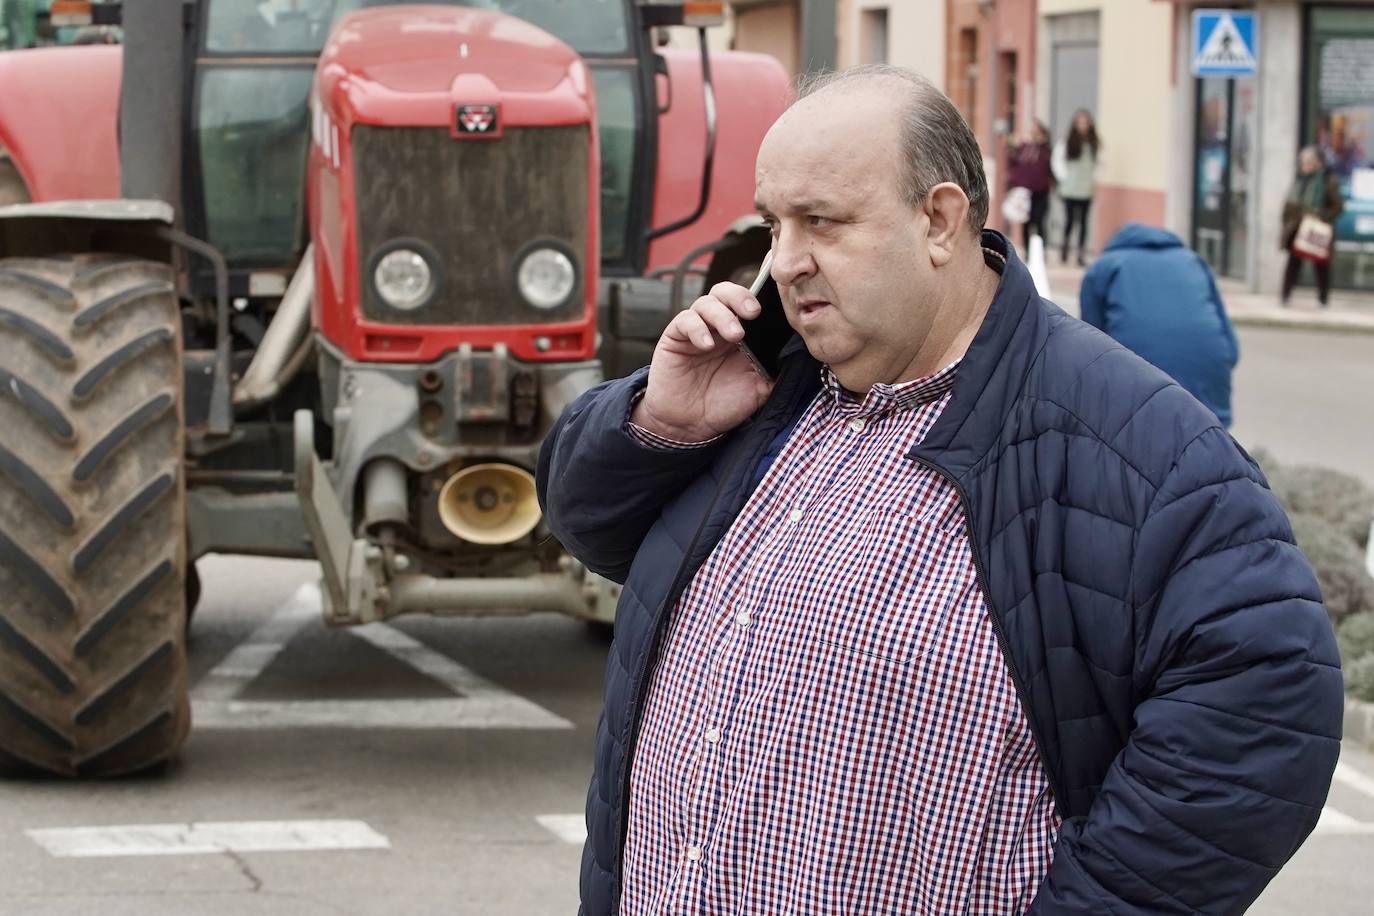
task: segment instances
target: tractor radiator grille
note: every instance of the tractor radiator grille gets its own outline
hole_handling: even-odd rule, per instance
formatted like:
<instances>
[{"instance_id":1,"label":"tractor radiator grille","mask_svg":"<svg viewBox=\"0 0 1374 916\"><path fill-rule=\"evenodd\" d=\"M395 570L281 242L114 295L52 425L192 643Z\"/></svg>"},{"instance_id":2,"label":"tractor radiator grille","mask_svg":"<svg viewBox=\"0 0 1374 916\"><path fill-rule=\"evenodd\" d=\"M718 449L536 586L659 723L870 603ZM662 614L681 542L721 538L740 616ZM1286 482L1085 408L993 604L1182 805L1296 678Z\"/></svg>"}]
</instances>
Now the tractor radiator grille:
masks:
<instances>
[{"instance_id":1,"label":"tractor radiator grille","mask_svg":"<svg viewBox=\"0 0 1374 916\"><path fill-rule=\"evenodd\" d=\"M586 126L507 128L499 140L455 140L446 128L403 128L357 125L352 131L363 314L372 321L403 325L471 325L542 324L578 320L584 312L589 130ZM389 242L405 238L420 239L437 253L441 264L438 294L427 304L403 313L384 304L373 286L374 253ZM540 310L523 301L515 288L515 259L529 243L542 239L559 241L576 253L578 288L563 306Z\"/></svg>"}]
</instances>

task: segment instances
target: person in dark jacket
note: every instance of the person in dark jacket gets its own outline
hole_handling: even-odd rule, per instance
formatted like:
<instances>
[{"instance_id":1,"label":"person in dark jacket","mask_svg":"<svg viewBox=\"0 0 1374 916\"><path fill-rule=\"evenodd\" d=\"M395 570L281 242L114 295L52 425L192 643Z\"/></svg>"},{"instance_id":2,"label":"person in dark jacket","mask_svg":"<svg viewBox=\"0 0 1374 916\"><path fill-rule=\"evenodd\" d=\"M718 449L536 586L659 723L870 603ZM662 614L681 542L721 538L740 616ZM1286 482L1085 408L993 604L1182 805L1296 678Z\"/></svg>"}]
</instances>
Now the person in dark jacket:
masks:
<instances>
[{"instance_id":1,"label":"person in dark jacket","mask_svg":"<svg viewBox=\"0 0 1374 916\"><path fill-rule=\"evenodd\" d=\"M568 408L544 441L536 481L550 529L589 569L622 584L588 800L580 898L586 916L679 912L789 914L1238 914L1255 898L1317 823L1339 751L1343 693L1335 643L1317 584L1262 473L1209 412L1158 369L1040 297L1005 237L983 229L989 197L974 135L948 99L911 71L873 65L819 78L768 132L756 163L756 200L773 233L773 271L794 336L772 382L759 377L735 345L760 304L741 286L721 282L668 324L648 368L589 390Z\"/></svg>"},{"instance_id":2,"label":"person in dark jacket","mask_svg":"<svg viewBox=\"0 0 1374 916\"><path fill-rule=\"evenodd\" d=\"M1032 233L1040 235L1043 241L1046 237L1045 223L1050 193L1054 183L1054 176L1051 168L1052 146L1048 128L1042 122L1036 122L1032 135L1009 149L1007 168L1007 188L1025 187L1030 194L1030 206L1028 219L1022 226L1022 248L1027 251Z\"/></svg>"},{"instance_id":3,"label":"person in dark jacket","mask_svg":"<svg viewBox=\"0 0 1374 916\"><path fill-rule=\"evenodd\" d=\"M1132 222L1119 230L1082 280L1079 297L1081 318L1168 374L1216 415L1225 427L1231 426L1231 376L1239 357L1238 343L1209 266L1174 233Z\"/></svg>"},{"instance_id":4,"label":"person in dark jacket","mask_svg":"<svg viewBox=\"0 0 1374 916\"><path fill-rule=\"evenodd\" d=\"M1304 216L1311 215L1332 226L1345 207L1339 177L1324 167L1319 150L1314 145L1302 149L1299 156L1299 172L1291 187L1282 212L1282 249L1288 253L1281 287L1281 304L1286 306L1305 260L1294 253L1293 244ZM1328 304L1330 285L1330 262L1326 261L1312 261L1317 281L1319 304L1324 307Z\"/></svg>"}]
</instances>

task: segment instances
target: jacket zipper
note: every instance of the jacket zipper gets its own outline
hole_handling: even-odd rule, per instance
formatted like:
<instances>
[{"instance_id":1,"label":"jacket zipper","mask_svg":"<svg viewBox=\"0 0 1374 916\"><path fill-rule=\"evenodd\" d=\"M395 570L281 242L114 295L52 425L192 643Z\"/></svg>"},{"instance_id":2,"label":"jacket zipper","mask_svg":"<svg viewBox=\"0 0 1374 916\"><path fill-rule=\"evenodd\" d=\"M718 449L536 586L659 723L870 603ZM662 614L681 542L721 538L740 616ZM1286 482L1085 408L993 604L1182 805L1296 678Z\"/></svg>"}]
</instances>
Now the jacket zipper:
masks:
<instances>
[{"instance_id":1,"label":"jacket zipper","mask_svg":"<svg viewBox=\"0 0 1374 916\"><path fill-rule=\"evenodd\" d=\"M1006 667L1010 675L1024 714L1030 727L1039 758L1061 819L1066 819L1066 796L1062 793L1054 770L1046 759L1044 750L1046 746L1042 732L1032 712L1029 694L1007 645L1000 618L995 607L973 529L974 519L966 492L956 478L944 468L929 460L912 455L911 460L934 472L952 486L957 495L968 526L970 550L977 581L988 609L994 635Z\"/></svg>"}]
</instances>

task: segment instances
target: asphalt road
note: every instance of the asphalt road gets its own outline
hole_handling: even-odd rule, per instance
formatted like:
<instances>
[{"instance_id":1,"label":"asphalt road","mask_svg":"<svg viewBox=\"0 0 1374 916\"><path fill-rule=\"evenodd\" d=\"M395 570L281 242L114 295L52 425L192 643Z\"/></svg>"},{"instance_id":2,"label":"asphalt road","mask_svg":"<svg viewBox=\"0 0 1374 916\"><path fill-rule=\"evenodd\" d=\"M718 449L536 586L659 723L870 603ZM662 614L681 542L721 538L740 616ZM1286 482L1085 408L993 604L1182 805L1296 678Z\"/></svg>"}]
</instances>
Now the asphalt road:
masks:
<instances>
[{"instance_id":1,"label":"asphalt road","mask_svg":"<svg viewBox=\"0 0 1374 916\"><path fill-rule=\"evenodd\" d=\"M363 914L574 914L581 815L607 646L581 624L555 616L477 620L408 619L362 631L326 631L316 613L313 563L210 556L200 562L205 597L191 628L192 677L198 722L179 765L164 775L99 784L52 782L0 783L0 916L173 916ZM1372 483L1374 338L1246 329L1236 385L1237 436L1247 445L1266 445L1283 460L1316 461L1359 473ZM1322 825L1251 912L1263 914L1366 914L1374 887L1374 756L1349 746ZM228 845L241 851L197 853L197 843Z\"/></svg>"},{"instance_id":2,"label":"asphalt road","mask_svg":"<svg viewBox=\"0 0 1374 916\"><path fill-rule=\"evenodd\" d=\"M1323 465L1351 473L1374 487L1374 335L1365 333L1330 333L1256 327L1238 328L1242 357L1233 377L1233 434L1245 447L1264 447L1282 462Z\"/></svg>"}]
</instances>

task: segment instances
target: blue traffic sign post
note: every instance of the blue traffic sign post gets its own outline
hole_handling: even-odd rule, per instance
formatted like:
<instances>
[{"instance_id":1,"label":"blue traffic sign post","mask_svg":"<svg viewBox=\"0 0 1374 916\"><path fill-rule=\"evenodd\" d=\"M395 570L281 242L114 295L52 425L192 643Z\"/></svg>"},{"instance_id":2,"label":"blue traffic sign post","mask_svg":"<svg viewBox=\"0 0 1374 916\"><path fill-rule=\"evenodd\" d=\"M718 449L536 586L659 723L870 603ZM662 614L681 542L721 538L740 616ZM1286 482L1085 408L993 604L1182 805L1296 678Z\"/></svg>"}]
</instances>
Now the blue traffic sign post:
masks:
<instances>
[{"instance_id":1,"label":"blue traffic sign post","mask_svg":"<svg viewBox=\"0 0 1374 916\"><path fill-rule=\"evenodd\" d=\"M1239 77L1254 76L1258 69L1257 26L1255 12L1198 9L1193 12L1192 27L1192 74L1198 77Z\"/></svg>"}]
</instances>

